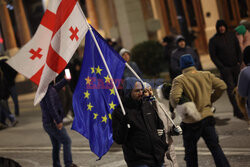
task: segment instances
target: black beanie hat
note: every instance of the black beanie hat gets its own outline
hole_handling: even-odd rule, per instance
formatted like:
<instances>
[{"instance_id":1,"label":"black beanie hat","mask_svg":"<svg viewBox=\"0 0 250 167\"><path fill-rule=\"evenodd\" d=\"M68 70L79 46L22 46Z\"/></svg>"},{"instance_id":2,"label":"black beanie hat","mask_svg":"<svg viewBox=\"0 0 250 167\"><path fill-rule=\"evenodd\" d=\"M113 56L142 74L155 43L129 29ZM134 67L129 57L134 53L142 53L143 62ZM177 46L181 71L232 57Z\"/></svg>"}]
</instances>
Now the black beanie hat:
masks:
<instances>
[{"instance_id":1,"label":"black beanie hat","mask_svg":"<svg viewBox=\"0 0 250 167\"><path fill-rule=\"evenodd\" d=\"M246 65L250 65L250 46L248 46L244 49L243 54L243 60L245 64Z\"/></svg>"},{"instance_id":2,"label":"black beanie hat","mask_svg":"<svg viewBox=\"0 0 250 167\"><path fill-rule=\"evenodd\" d=\"M228 29L226 22L223 20L217 20L216 25L216 29L219 34L219 27L223 26L227 29L226 30Z\"/></svg>"}]
</instances>

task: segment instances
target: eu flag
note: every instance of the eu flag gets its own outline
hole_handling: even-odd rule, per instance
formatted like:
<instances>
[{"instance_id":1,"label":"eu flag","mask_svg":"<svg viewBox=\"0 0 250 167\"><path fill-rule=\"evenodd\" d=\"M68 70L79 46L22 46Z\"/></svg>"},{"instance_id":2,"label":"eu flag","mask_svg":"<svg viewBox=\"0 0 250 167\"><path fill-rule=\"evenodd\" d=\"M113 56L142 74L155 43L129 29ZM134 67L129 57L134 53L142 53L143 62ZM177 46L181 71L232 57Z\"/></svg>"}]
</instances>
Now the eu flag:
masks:
<instances>
[{"instance_id":1,"label":"eu flag","mask_svg":"<svg viewBox=\"0 0 250 167\"><path fill-rule=\"evenodd\" d=\"M84 136L89 140L90 147L92 152L93 152L100 158L108 151L111 146L113 142L112 134L111 115L112 112L119 103L116 94L112 85L110 77L109 77L95 43L91 35L90 31L88 31L85 40L85 47L83 60L79 79L75 90L73 96L73 106L75 117L72 125L72 129L78 132ZM117 87L121 80L125 66L125 62L121 56L111 48L101 36L93 29L93 32L100 47L115 83Z\"/></svg>"}]
</instances>

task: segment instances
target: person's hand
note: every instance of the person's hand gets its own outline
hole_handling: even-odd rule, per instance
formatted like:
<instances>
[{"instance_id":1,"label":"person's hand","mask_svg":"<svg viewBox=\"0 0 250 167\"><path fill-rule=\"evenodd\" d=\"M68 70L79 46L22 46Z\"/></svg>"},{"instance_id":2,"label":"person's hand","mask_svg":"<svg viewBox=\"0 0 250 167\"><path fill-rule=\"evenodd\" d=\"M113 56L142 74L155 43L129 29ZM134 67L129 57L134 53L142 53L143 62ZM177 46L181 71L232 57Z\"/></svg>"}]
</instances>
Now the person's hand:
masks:
<instances>
[{"instance_id":1,"label":"person's hand","mask_svg":"<svg viewBox=\"0 0 250 167\"><path fill-rule=\"evenodd\" d=\"M58 124L56 124L57 129L61 130L63 126L63 123L62 122Z\"/></svg>"},{"instance_id":2,"label":"person's hand","mask_svg":"<svg viewBox=\"0 0 250 167\"><path fill-rule=\"evenodd\" d=\"M162 129L157 129L157 132L158 136L162 136L164 132L164 130Z\"/></svg>"},{"instance_id":3,"label":"person's hand","mask_svg":"<svg viewBox=\"0 0 250 167\"><path fill-rule=\"evenodd\" d=\"M170 133L174 136L182 135L182 130L180 126L173 126L171 132L173 133Z\"/></svg>"}]
</instances>

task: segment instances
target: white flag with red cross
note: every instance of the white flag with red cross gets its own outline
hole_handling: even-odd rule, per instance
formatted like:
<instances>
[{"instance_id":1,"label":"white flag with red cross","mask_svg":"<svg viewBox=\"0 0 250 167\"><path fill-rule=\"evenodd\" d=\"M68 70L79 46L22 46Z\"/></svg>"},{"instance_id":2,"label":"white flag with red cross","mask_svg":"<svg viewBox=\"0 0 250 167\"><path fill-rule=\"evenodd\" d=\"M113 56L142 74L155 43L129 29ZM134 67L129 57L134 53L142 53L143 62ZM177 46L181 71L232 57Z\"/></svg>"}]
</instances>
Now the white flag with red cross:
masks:
<instances>
[{"instance_id":1,"label":"white flag with red cross","mask_svg":"<svg viewBox=\"0 0 250 167\"><path fill-rule=\"evenodd\" d=\"M34 105L38 104L42 99L46 93L49 83L64 69L82 40L88 30L88 25L85 18L80 6L76 0L50 0L48 8L45 12L41 22L35 34L31 40L24 46L20 50L15 56L9 59L7 63L11 66L17 71L25 76L38 85L38 87L34 101Z\"/></svg>"}]
</instances>

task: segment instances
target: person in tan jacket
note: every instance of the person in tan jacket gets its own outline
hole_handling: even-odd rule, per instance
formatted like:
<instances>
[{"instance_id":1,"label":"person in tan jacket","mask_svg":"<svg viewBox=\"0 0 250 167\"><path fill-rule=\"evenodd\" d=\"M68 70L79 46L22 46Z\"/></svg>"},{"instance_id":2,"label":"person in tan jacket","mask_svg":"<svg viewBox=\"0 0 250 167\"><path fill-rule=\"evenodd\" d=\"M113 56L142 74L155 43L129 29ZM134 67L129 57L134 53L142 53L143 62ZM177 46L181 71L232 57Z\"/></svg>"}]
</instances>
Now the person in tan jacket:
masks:
<instances>
[{"instance_id":1,"label":"person in tan jacket","mask_svg":"<svg viewBox=\"0 0 250 167\"><path fill-rule=\"evenodd\" d=\"M179 102L180 99L183 93L196 105L197 111L201 116L201 121L196 121L193 119L189 119L193 116L186 115L188 116L182 120L181 127L183 131L183 141L185 149L185 159L187 167L198 167L197 148L197 143L200 137L203 138L207 146L211 152L217 167L230 167L229 163L222 150L219 144L218 136L215 130L215 120L211 109L213 101L214 102L220 97L227 87L225 83L220 79L216 77L211 73L207 71L197 71L194 65L193 57L189 54L187 54L180 57L180 65L182 70L182 74L174 79L170 93L170 101L171 105L175 108Z\"/></svg>"}]
</instances>

